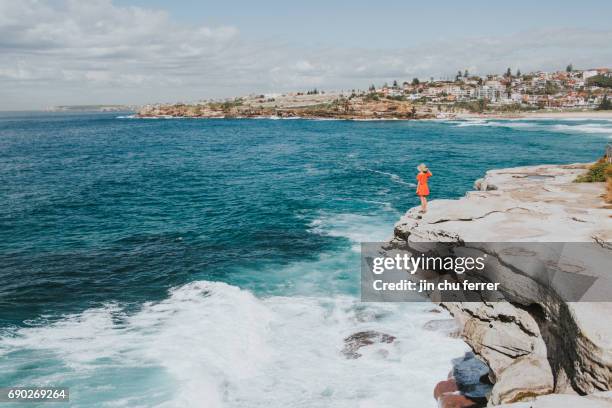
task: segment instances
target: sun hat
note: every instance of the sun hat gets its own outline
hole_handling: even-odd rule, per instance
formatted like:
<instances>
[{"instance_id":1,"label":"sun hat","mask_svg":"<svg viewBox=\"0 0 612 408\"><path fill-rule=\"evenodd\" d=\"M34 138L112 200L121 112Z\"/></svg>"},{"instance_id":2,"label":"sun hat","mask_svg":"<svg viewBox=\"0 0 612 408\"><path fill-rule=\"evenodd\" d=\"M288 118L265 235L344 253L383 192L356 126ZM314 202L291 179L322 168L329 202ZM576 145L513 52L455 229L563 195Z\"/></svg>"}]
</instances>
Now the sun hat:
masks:
<instances>
[{"instance_id":1,"label":"sun hat","mask_svg":"<svg viewBox=\"0 0 612 408\"><path fill-rule=\"evenodd\" d=\"M422 172L427 172L428 170L427 166L423 163L421 163L421 164L417 166L417 170L421 171Z\"/></svg>"}]
</instances>

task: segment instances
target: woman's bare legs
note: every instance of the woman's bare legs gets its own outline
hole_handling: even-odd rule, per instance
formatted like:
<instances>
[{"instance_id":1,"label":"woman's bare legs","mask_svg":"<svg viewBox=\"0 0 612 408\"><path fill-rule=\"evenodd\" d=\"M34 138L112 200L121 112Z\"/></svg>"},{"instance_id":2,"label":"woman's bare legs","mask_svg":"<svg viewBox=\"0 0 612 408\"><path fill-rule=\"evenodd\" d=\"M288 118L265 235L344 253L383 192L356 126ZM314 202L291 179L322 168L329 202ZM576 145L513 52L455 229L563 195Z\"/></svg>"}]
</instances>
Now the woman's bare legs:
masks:
<instances>
[{"instance_id":1,"label":"woman's bare legs","mask_svg":"<svg viewBox=\"0 0 612 408\"><path fill-rule=\"evenodd\" d=\"M427 209L427 200L426 196L420 196L421 204L421 212L426 213Z\"/></svg>"}]
</instances>

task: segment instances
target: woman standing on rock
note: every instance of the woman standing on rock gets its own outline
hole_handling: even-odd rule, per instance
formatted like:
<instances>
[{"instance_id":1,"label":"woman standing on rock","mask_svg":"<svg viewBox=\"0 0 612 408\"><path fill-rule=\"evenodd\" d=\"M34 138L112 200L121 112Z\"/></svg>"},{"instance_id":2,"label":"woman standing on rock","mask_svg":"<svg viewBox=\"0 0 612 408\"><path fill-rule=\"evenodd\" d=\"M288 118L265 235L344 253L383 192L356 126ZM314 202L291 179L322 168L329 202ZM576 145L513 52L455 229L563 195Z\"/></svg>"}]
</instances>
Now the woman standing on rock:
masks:
<instances>
[{"instance_id":1,"label":"woman standing on rock","mask_svg":"<svg viewBox=\"0 0 612 408\"><path fill-rule=\"evenodd\" d=\"M420 213L426 213L427 209L427 197L429 194L429 190L427 182L429 178L432 174L424 163L422 163L416 168L419 172L416 177L417 181L417 185L416 194L420 197L421 205Z\"/></svg>"}]
</instances>

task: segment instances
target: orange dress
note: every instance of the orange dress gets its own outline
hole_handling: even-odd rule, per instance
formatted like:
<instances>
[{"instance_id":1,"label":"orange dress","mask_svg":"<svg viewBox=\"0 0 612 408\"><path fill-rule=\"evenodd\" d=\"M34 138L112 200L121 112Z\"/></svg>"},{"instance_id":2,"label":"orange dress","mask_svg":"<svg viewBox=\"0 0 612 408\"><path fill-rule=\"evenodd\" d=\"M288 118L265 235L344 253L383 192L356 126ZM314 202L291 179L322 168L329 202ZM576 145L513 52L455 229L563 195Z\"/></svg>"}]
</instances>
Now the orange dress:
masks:
<instances>
[{"instance_id":1,"label":"orange dress","mask_svg":"<svg viewBox=\"0 0 612 408\"><path fill-rule=\"evenodd\" d=\"M416 194L420 196L427 196L429 195L429 191L428 184L427 185L428 178L432 176L431 172L428 171L427 173L420 172L416 177L418 183L417 185Z\"/></svg>"}]
</instances>

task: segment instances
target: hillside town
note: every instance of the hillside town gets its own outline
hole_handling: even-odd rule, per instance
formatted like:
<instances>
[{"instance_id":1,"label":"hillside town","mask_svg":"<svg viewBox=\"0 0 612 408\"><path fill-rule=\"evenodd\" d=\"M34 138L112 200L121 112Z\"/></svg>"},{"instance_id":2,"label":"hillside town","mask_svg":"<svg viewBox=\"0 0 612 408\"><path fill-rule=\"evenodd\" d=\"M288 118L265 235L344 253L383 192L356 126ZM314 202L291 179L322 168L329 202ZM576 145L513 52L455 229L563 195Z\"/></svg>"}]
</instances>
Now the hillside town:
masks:
<instances>
[{"instance_id":1,"label":"hillside town","mask_svg":"<svg viewBox=\"0 0 612 408\"><path fill-rule=\"evenodd\" d=\"M522 75L519 69L514 74L510 68L503 74L487 75L483 77L469 74L467 70L458 72L454 80L433 80L422 82L416 78L409 82L403 82L400 87L396 81L390 86L386 84L379 88L371 87L369 91L374 91L388 97L397 97L427 104L452 104L483 101L491 108L537 109L550 108L561 108L572 109L576 108L595 109L600 106L612 87L612 71L607 68L576 70L569 64L564 71L548 72L539 71ZM481 105L475 109L484 110L486 106Z\"/></svg>"},{"instance_id":2,"label":"hillside town","mask_svg":"<svg viewBox=\"0 0 612 408\"><path fill-rule=\"evenodd\" d=\"M458 71L454 78L441 80L422 80L415 78L409 81L386 83L380 86L372 85L366 90L323 91L315 89L309 91L251 95L223 100L205 100L194 103L182 103L147 105L138 110L137 117L178 117L233 118L263 117L284 118L394 119L426 119L467 114L502 114L515 115L523 112L544 111L577 111L610 110L612 93L612 71L607 68L577 70L570 64L563 71L522 73L508 68L505 73L480 76L471 74L466 70Z\"/></svg>"}]
</instances>

